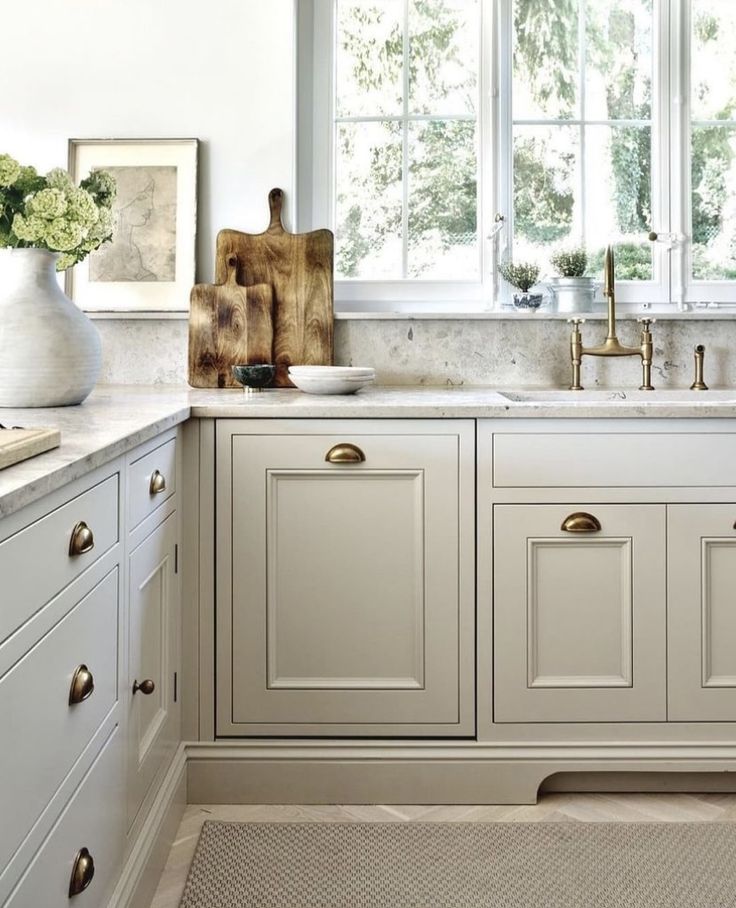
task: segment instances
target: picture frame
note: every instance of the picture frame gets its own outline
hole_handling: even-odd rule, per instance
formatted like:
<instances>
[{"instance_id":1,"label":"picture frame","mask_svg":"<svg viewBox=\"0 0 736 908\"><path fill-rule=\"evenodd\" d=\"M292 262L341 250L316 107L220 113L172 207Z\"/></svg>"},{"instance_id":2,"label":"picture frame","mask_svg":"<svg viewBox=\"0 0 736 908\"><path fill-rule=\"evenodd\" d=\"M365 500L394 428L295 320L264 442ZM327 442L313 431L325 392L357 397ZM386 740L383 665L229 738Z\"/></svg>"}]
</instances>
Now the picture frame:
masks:
<instances>
[{"instance_id":1,"label":"picture frame","mask_svg":"<svg viewBox=\"0 0 736 908\"><path fill-rule=\"evenodd\" d=\"M198 139L83 139L69 139L68 170L77 184L94 170L107 170L117 179L118 193L113 208L115 227L113 239L66 272L65 289L68 296L87 313L188 312L190 291L195 282L196 256Z\"/></svg>"}]
</instances>

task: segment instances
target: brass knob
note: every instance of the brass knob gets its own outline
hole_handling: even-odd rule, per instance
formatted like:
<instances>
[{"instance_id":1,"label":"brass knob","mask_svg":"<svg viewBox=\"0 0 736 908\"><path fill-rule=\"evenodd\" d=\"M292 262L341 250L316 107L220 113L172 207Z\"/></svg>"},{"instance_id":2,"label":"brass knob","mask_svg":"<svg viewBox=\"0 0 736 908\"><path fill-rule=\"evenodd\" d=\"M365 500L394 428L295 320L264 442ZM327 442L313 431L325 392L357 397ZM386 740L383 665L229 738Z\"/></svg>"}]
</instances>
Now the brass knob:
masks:
<instances>
[{"instance_id":1,"label":"brass knob","mask_svg":"<svg viewBox=\"0 0 736 908\"><path fill-rule=\"evenodd\" d=\"M154 681L150 679L146 679L139 683L136 679L134 682L132 692L134 696L138 691L147 696L152 694L155 689L155 685Z\"/></svg>"},{"instance_id":2,"label":"brass knob","mask_svg":"<svg viewBox=\"0 0 736 908\"><path fill-rule=\"evenodd\" d=\"M150 479L149 492L151 496L161 493L166 490L166 481L164 475L159 470L155 470Z\"/></svg>"},{"instance_id":3,"label":"brass knob","mask_svg":"<svg viewBox=\"0 0 736 908\"><path fill-rule=\"evenodd\" d=\"M562 522L561 529L563 531L573 533L592 533L601 531L602 527L600 521L593 515L583 512L577 512L570 515Z\"/></svg>"},{"instance_id":4,"label":"brass knob","mask_svg":"<svg viewBox=\"0 0 736 908\"><path fill-rule=\"evenodd\" d=\"M650 242L656 242L659 238L658 232L651 230L648 235L648 238Z\"/></svg>"},{"instance_id":5,"label":"brass knob","mask_svg":"<svg viewBox=\"0 0 736 908\"><path fill-rule=\"evenodd\" d=\"M93 858L88 849L84 847L79 850L76 856L74 862L71 875L68 893L69 899L83 892L90 884L94 876L95 871Z\"/></svg>"},{"instance_id":6,"label":"brass knob","mask_svg":"<svg viewBox=\"0 0 736 908\"><path fill-rule=\"evenodd\" d=\"M325 461L330 463L337 464L360 463L366 460L364 452L356 445L349 443L341 443L332 447L327 453L325 457Z\"/></svg>"},{"instance_id":7,"label":"brass knob","mask_svg":"<svg viewBox=\"0 0 736 908\"><path fill-rule=\"evenodd\" d=\"M69 696L69 705L73 705L78 704L90 697L94 690L94 677L85 664L80 664L75 671L72 679Z\"/></svg>"},{"instance_id":8,"label":"brass knob","mask_svg":"<svg viewBox=\"0 0 736 908\"><path fill-rule=\"evenodd\" d=\"M69 556L77 556L90 552L94 547L94 536L92 531L83 520L77 523L72 532L69 547Z\"/></svg>"}]
</instances>

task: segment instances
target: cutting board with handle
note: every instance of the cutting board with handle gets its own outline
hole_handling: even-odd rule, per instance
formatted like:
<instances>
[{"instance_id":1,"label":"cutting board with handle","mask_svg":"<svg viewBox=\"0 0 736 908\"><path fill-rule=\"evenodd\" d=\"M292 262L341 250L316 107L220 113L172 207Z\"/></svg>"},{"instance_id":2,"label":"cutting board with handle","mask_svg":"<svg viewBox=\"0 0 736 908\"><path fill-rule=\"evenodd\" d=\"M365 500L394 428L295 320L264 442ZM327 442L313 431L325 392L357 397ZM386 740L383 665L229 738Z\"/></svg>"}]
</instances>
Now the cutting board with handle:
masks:
<instances>
[{"instance_id":1,"label":"cutting board with handle","mask_svg":"<svg viewBox=\"0 0 736 908\"><path fill-rule=\"evenodd\" d=\"M284 228L282 220L283 191L274 188L269 194L270 223L266 231L260 234L249 234L229 229L220 231L217 238L216 259L216 281L223 284L228 278L229 263L235 256L237 284L246 287L264 284L271 285L273 296L273 361L277 366L275 385L283 387L291 386L288 376L288 365L331 365L333 361L333 275L334 239L331 230L323 229L300 234L289 233Z\"/></svg>"},{"instance_id":2,"label":"cutting board with handle","mask_svg":"<svg viewBox=\"0 0 736 908\"><path fill-rule=\"evenodd\" d=\"M198 388L229 388L240 387L232 375L231 367L236 364L272 362L273 332L272 316L273 294L270 284L258 284L248 287L238 285L236 277L237 261L234 255L226 256L224 280L216 285L202 284L193 286L190 299L189 342L189 384Z\"/></svg>"}]
</instances>

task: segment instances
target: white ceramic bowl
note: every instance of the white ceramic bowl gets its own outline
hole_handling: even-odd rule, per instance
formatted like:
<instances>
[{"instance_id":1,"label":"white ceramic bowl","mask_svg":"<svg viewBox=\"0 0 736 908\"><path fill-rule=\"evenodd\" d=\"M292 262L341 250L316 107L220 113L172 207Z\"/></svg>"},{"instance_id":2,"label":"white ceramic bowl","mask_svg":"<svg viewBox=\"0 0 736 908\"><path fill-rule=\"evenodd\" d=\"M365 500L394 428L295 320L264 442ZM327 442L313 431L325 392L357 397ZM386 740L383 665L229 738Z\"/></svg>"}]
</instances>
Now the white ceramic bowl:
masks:
<instances>
[{"instance_id":1,"label":"white ceramic bowl","mask_svg":"<svg viewBox=\"0 0 736 908\"><path fill-rule=\"evenodd\" d=\"M373 382L374 377L341 377L319 376L307 376L295 374L290 370L289 374L292 381L301 391L311 394L322 394L333 395L354 393Z\"/></svg>"},{"instance_id":2,"label":"white ceramic bowl","mask_svg":"<svg viewBox=\"0 0 736 908\"><path fill-rule=\"evenodd\" d=\"M289 367L289 374L308 377L357 378L375 377L375 370L371 367L320 366L301 366L295 365Z\"/></svg>"}]
</instances>

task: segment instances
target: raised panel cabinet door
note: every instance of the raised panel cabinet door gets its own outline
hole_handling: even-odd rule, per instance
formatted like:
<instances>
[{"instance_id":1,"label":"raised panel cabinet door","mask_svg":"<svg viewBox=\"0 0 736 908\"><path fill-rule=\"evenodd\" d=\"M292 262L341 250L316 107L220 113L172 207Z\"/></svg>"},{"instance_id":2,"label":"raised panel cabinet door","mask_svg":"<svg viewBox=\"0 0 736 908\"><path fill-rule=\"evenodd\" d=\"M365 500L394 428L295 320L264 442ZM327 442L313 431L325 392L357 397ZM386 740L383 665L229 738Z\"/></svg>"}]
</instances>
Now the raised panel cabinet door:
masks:
<instances>
[{"instance_id":1,"label":"raised panel cabinet door","mask_svg":"<svg viewBox=\"0 0 736 908\"><path fill-rule=\"evenodd\" d=\"M176 511L133 550L129 558L129 631L128 704L128 825L132 824L151 784L176 745L177 737L174 680L178 655L177 638L175 551L177 540Z\"/></svg>"},{"instance_id":2,"label":"raised panel cabinet door","mask_svg":"<svg viewBox=\"0 0 736 908\"><path fill-rule=\"evenodd\" d=\"M218 734L359 735L467 734L474 730L472 691L472 562L461 582L460 483L460 437L455 433L426 430L415 435L395 432L388 424L382 433L263 435L233 434L226 445L231 454L229 506L218 540L229 552L219 563L218 682ZM468 514L473 508L472 483L466 488ZM462 544L472 546L472 522Z\"/></svg>"},{"instance_id":3,"label":"raised panel cabinet door","mask_svg":"<svg viewBox=\"0 0 736 908\"><path fill-rule=\"evenodd\" d=\"M496 722L597 722L662 721L666 719L666 625L665 506L653 505L606 505L577 503L568 505L501 505L494 507L494 718Z\"/></svg>"},{"instance_id":4,"label":"raised panel cabinet door","mask_svg":"<svg viewBox=\"0 0 736 908\"><path fill-rule=\"evenodd\" d=\"M696 504L692 505L673 505L668 507L668 595L669 609L668 660L669 674L668 704L670 721L736 721L736 504Z\"/></svg>"}]
</instances>

